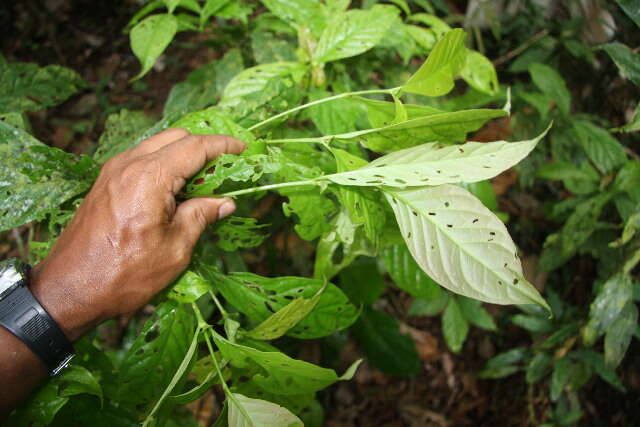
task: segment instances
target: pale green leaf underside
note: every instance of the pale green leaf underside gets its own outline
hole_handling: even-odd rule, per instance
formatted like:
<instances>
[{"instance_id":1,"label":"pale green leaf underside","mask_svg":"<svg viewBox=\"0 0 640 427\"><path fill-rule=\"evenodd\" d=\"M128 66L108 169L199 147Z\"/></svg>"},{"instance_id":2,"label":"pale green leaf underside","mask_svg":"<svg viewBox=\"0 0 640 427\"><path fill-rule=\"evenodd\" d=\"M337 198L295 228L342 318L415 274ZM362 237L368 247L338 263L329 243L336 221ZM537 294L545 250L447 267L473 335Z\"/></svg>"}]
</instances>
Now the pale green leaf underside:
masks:
<instances>
[{"instance_id":1,"label":"pale green leaf underside","mask_svg":"<svg viewBox=\"0 0 640 427\"><path fill-rule=\"evenodd\" d=\"M263 400L250 398L238 393L233 393L228 400L229 404L228 421L229 427L303 427L302 421L287 409L279 405Z\"/></svg>"},{"instance_id":2,"label":"pale green leaf underside","mask_svg":"<svg viewBox=\"0 0 640 427\"><path fill-rule=\"evenodd\" d=\"M142 69L136 78L139 78L146 74L152 67L157 59L167 47L177 32L178 26L178 22L175 16L168 14L159 14L150 16L139 23L131 30L131 47L133 52L140 61L142 66Z\"/></svg>"},{"instance_id":3,"label":"pale green leaf underside","mask_svg":"<svg viewBox=\"0 0 640 427\"><path fill-rule=\"evenodd\" d=\"M262 322L252 330L246 334L251 338L265 340L272 340L281 337L289 330L295 326L298 322L306 317L315 307L320 299L320 294L318 294L309 299L301 298L295 299Z\"/></svg>"},{"instance_id":4,"label":"pale green leaf underside","mask_svg":"<svg viewBox=\"0 0 640 427\"><path fill-rule=\"evenodd\" d=\"M404 190L385 190L385 194L395 213L401 232L414 258L424 271L442 286L456 293L483 301L498 304L539 304L549 309L548 305L533 286L524 279L516 248L504 224L473 195L461 187L450 185Z\"/></svg>"},{"instance_id":5,"label":"pale green leaf underside","mask_svg":"<svg viewBox=\"0 0 640 427\"><path fill-rule=\"evenodd\" d=\"M358 55L370 49L380 42L398 14L397 8L387 5L375 5L369 10L351 10L337 15L324 30L314 53L314 62L323 63Z\"/></svg>"},{"instance_id":6,"label":"pale green leaf underside","mask_svg":"<svg viewBox=\"0 0 640 427\"><path fill-rule=\"evenodd\" d=\"M489 179L518 163L530 153L546 132L533 139L519 142L498 141L490 143L468 142L464 144L444 146L438 143L430 143L390 153L373 161L360 169L329 175L325 178L342 185L407 187L414 186L437 185L460 182L476 182Z\"/></svg>"}]
</instances>

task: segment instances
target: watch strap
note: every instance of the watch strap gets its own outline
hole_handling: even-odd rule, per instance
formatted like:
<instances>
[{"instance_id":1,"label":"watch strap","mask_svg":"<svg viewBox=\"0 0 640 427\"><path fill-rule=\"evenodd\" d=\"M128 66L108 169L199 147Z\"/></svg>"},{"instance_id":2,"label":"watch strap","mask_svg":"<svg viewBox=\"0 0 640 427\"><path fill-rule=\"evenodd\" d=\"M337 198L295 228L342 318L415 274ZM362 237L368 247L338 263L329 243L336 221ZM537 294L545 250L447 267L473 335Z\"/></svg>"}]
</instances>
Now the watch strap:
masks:
<instances>
[{"instance_id":1,"label":"watch strap","mask_svg":"<svg viewBox=\"0 0 640 427\"><path fill-rule=\"evenodd\" d=\"M43 361L49 370L51 376L55 375L67 365L74 355L74 347L55 322L33 295L27 286L23 285L18 287L5 297L0 305L0 324L22 341Z\"/></svg>"}]
</instances>

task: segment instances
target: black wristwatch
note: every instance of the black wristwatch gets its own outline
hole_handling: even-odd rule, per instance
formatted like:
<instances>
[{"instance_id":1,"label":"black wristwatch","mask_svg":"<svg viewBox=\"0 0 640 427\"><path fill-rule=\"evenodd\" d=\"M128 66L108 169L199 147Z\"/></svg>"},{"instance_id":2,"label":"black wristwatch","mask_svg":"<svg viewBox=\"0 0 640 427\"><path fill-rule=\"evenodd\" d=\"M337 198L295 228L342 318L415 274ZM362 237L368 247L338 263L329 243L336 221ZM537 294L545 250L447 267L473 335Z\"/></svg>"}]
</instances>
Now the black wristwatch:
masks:
<instances>
[{"instance_id":1,"label":"black wristwatch","mask_svg":"<svg viewBox=\"0 0 640 427\"><path fill-rule=\"evenodd\" d=\"M0 325L24 342L47 366L52 377L67 366L74 355L74 349L71 343L56 323L36 299L28 288L30 268L28 264L16 259L11 259L0 262Z\"/></svg>"}]
</instances>

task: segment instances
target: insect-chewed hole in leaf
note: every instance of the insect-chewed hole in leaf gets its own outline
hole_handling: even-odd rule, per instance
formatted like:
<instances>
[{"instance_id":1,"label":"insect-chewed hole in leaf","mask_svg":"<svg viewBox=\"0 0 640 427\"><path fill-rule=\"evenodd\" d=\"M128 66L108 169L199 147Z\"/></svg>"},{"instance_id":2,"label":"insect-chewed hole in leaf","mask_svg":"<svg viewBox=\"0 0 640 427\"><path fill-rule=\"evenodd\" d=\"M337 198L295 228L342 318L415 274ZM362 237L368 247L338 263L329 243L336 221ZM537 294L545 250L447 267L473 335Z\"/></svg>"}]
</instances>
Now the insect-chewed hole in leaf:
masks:
<instances>
[{"instance_id":1,"label":"insect-chewed hole in leaf","mask_svg":"<svg viewBox=\"0 0 640 427\"><path fill-rule=\"evenodd\" d=\"M215 165L210 167L205 171L205 174L214 174L216 169Z\"/></svg>"},{"instance_id":2,"label":"insect-chewed hole in leaf","mask_svg":"<svg viewBox=\"0 0 640 427\"><path fill-rule=\"evenodd\" d=\"M355 181L356 181L356 178L350 177L348 177L348 180Z\"/></svg>"},{"instance_id":3,"label":"insect-chewed hole in leaf","mask_svg":"<svg viewBox=\"0 0 640 427\"><path fill-rule=\"evenodd\" d=\"M380 184L383 182L379 180L369 180L371 181L366 181L367 184Z\"/></svg>"},{"instance_id":4,"label":"insect-chewed hole in leaf","mask_svg":"<svg viewBox=\"0 0 640 427\"><path fill-rule=\"evenodd\" d=\"M360 213L361 211L361 206L359 201L358 201L354 203L355 210Z\"/></svg>"},{"instance_id":5,"label":"insect-chewed hole in leaf","mask_svg":"<svg viewBox=\"0 0 640 427\"><path fill-rule=\"evenodd\" d=\"M205 181L204 178L199 178L194 181L194 185L200 185L204 184Z\"/></svg>"},{"instance_id":6,"label":"insect-chewed hole in leaf","mask_svg":"<svg viewBox=\"0 0 640 427\"><path fill-rule=\"evenodd\" d=\"M454 226L451 224L447 224L448 229L449 228L452 228Z\"/></svg>"},{"instance_id":7,"label":"insect-chewed hole in leaf","mask_svg":"<svg viewBox=\"0 0 640 427\"><path fill-rule=\"evenodd\" d=\"M519 281L516 277L513 281L513 284L516 285L520 282Z\"/></svg>"},{"instance_id":8,"label":"insect-chewed hole in leaf","mask_svg":"<svg viewBox=\"0 0 640 427\"><path fill-rule=\"evenodd\" d=\"M381 163L379 164L377 164L376 167L384 167L388 165Z\"/></svg>"},{"instance_id":9,"label":"insect-chewed hole in leaf","mask_svg":"<svg viewBox=\"0 0 640 427\"><path fill-rule=\"evenodd\" d=\"M210 121L208 120L204 120L204 123L207 127L211 127L212 125Z\"/></svg>"},{"instance_id":10,"label":"insect-chewed hole in leaf","mask_svg":"<svg viewBox=\"0 0 640 427\"><path fill-rule=\"evenodd\" d=\"M498 281L498 283L499 285L503 285L502 281Z\"/></svg>"},{"instance_id":11,"label":"insect-chewed hole in leaf","mask_svg":"<svg viewBox=\"0 0 640 427\"><path fill-rule=\"evenodd\" d=\"M269 311L273 313L275 312L268 303L267 301L264 301L265 306L267 309Z\"/></svg>"},{"instance_id":12,"label":"insect-chewed hole in leaf","mask_svg":"<svg viewBox=\"0 0 640 427\"><path fill-rule=\"evenodd\" d=\"M418 216L417 212L416 212L412 210L412 214L417 217Z\"/></svg>"},{"instance_id":13,"label":"insect-chewed hole in leaf","mask_svg":"<svg viewBox=\"0 0 640 427\"><path fill-rule=\"evenodd\" d=\"M384 178L384 176L377 174L372 175L377 178Z\"/></svg>"},{"instance_id":14,"label":"insect-chewed hole in leaf","mask_svg":"<svg viewBox=\"0 0 640 427\"><path fill-rule=\"evenodd\" d=\"M450 205L450 203L448 202L446 202L444 203L445 207L449 207Z\"/></svg>"},{"instance_id":15,"label":"insect-chewed hole in leaf","mask_svg":"<svg viewBox=\"0 0 640 427\"><path fill-rule=\"evenodd\" d=\"M284 298L290 300L296 299L295 298L295 297L291 295L285 295Z\"/></svg>"},{"instance_id":16,"label":"insect-chewed hole in leaf","mask_svg":"<svg viewBox=\"0 0 640 427\"><path fill-rule=\"evenodd\" d=\"M508 263L504 263L504 268L507 268L508 267Z\"/></svg>"},{"instance_id":17,"label":"insect-chewed hole in leaf","mask_svg":"<svg viewBox=\"0 0 640 427\"><path fill-rule=\"evenodd\" d=\"M150 342L157 338L159 335L159 330L156 328L149 330L145 335L145 342Z\"/></svg>"},{"instance_id":18,"label":"insect-chewed hole in leaf","mask_svg":"<svg viewBox=\"0 0 640 427\"><path fill-rule=\"evenodd\" d=\"M295 292L302 293L304 290L304 288L300 288Z\"/></svg>"},{"instance_id":19,"label":"insect-chewed hole in leaf","mask_svg":"<svg viewBox=\"0 0 640 427\"><path fill-rule=\"evenodd\" d=\"M461 148L459 148L459 151L462 153L464 153L464 150Z\"/></svg>"},{"instance_id":20,"label":"insect-chewed hole in leaf","mask_svg":"<svg viewBox=\"0 0 640 427\"><path fill-rule=\"evenodd\" d=\"M490 169L491 169L491 166L483 165L483 168Z\"/></svg>"},{"instance_id":21,"label":"insect-chewed hole in leaf","mask_svg":"<svg viewBox=\"0 0 640 427\"><path fill-rule=\"evenodd\" d=\"M407 239L410 239L412 235L411 232L408 232L407 237Z\"/></svg>"},{"instance_id":22,"label":"insect-chewed hole in leaf","mask_svg":"<svg viewBox=\"0 0 640 427\"><path fill-rule=\"evenodd\" d=\"M435 212L428 212L428 215L433 216L437 215L436 214Z\"/></svg>"},{"instance_id":23,"label":"insect-chewed hole in leaf","mask_svg":"<svg viewBox=\"0 0 640 427\"><path fill-rule=\"evenodd\" d=\"M472 221L473 224L474 222L474 224L478 222L479 220L480 219L476 218Z\"/></svg>"},{"instance_id":24,"label":"insect-chewed hole in leaf","mask_svg":"<svg viewBox=\"0 0 640 427\"><path fill-rule=\"evenodd\" d=\"M436 171L439 175L441 172L441 170L436 170Z\"/></svg>"},{"instance_id":25,"label":"insect-chewed hole in leaf","mask_svg":"<svg viewBox=\"0 0 640 427\"><path fill-rule=\"evenodd\" d=\"M431 245L430 248L431 250L435 250L435 246Z\"/></svg>"},{"instance_id":26,"label":"insect-chewed hole in leaf","mask_svg":"<svg viewBox=\"0 0 640 427\"><path fill-rule=\"evenodd\" d=\"M266 289L265 292L267 295L272 296L272 295L276 295L276 291L270 289Z\"/></svg>"},{"instance_id":27,"label":"insect-chewed hole in leaf","mask_svg":"<svg viewBox=\"0 0 640 427\"><path fill-rule=\"evenodd\" d=\"M495 232L491 232L489 233L491 236L495 236L497 234Z\"/></svg>"}]
</instances>

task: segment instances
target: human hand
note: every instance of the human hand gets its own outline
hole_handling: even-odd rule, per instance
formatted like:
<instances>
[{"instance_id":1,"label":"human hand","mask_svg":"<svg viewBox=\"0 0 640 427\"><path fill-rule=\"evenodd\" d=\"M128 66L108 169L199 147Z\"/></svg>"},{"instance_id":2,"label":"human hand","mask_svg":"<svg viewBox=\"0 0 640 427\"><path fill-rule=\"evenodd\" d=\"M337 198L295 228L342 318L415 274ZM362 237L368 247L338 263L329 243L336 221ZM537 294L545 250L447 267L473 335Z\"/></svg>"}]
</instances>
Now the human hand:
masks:
<instances>
[{"instance_id":1,"label":"human hand","mask_svg":"<svg viewBox=\"0 0 640 427\"><path fill-rule=\"evenodd\" d=\"M232 199L194 198L177 205L175 196L185 184L186 180L200 170L207 162L224 153L240 154L246 145L233 137L217 135L192 135L183 129L169 129L142 142L138 146L111 159L104 166L97 180L69 224L56 242L47 258L33 269L30 289L71 340L76 339L102 321L138 309L176 278L188 265L195 244L207 225L232 213L236 209Z\"/></svg>"}]
</instances>

